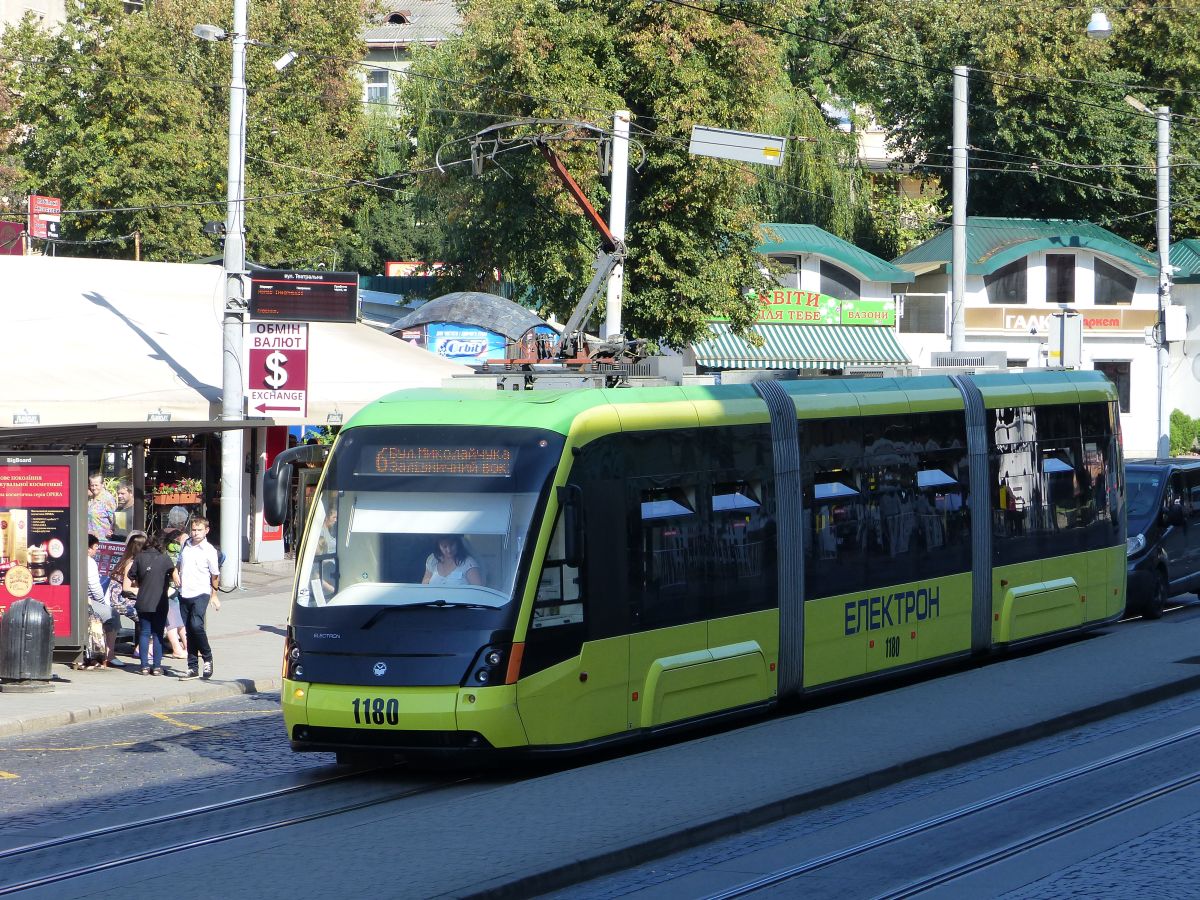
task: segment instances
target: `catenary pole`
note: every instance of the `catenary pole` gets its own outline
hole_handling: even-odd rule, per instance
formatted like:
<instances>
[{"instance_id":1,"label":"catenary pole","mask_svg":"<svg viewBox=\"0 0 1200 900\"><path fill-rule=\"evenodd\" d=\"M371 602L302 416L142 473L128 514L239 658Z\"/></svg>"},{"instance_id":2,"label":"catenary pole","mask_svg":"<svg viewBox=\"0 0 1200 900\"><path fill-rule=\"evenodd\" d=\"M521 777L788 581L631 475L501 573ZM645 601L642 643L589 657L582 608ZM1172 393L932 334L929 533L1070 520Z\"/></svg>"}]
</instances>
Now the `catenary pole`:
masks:
<instances>
[{"instance_id":1,"label":"catenary pole","mask_svg":"<svg viewBox=\"0 0 1200 900\"><path fill-rule=\"evenodd\" d=\"M625 239L629 136L630 130L630 111L619 110L614 113L612 145L609 228L613 236L620 241ZM605 329L602 339L606 340L622 333L623 264L618 264L611 274L607 286L607 299Z\"/></svg>"},{"instance_id":2,"label":"catenary pole","mask_svg":"<svg viewBox=\"0 0 1200 900\"><path fill-rule=\"evenodd\" d=\"M964 314L966 271L967 191L967 157L968 67L955 65L953 74L952 179L952 282L951 307L951 352L965 351L965 329Z\"/></svg>"},{"instance_id":3,"label":"catenary pole","mask_svg":"<svg viewBox=\"0 0 1200 900\"><path fill-rule=\"evenodd\" d=\"M247 0L233 0L232 73L230 95L226 230L223 263L226 288L223 321L222 419L229 422L243 419L242 339L245 305L245 242L244 197L246 108L245 63L247 43ZM240 567L242 552L242 495L244 461L243 432L240 428L222 432L220 531L225 558L220 580L227 590L240 584Z\"/></svg>"},{"instance_id":4,"label":"catenary pole","mask_svg":"<svg viewBox=\"0 0 1200 900\"><path fill-rule=\"evenodd\" d=\"M1171 267L1169 261L1170 237L1170 116L1168 107L1161 106L1156 109L1157 127L1157 150L1156 155L1157 197L1156 237L1158 253L1158 322L1156 330L1156 340L1158 387L1158 427L1157 458L1168 458L1170 454L1170 412L1166 384L1169 359L1169 349L1166 333L1166 311L1171 301Z\"/></svg>"}]
</instances>

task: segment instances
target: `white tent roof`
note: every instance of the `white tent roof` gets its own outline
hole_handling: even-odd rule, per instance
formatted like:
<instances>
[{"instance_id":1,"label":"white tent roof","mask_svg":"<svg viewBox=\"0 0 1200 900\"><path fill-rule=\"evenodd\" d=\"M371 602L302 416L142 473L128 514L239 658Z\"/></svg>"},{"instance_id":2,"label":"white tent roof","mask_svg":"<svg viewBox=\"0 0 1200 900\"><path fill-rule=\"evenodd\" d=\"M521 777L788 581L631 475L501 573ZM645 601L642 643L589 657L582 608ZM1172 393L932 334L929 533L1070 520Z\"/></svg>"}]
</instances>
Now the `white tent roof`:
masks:
<instances>
[{"instance_id":1,"label":"white tent roof","mask_svg":"<svg viewBox=\"0 0 1200 900\"><path fill-rule=\"evenodd\" d=\"M5 299L2 341L4 365L0 373L0 430L26 422L25 413L35 415L39 425L147 421L152 414L168 413L173 421L217 420L221 409L223 273L218 266L45 257L0 257L0 281ZM345 419L372 400L401 387L441 386L446 378L472 371L363 324L310 323L308 361L308 415L304 419L273 416L278 424L325 424L330 414L340 413Z\"/></svg>"}]
</instances>

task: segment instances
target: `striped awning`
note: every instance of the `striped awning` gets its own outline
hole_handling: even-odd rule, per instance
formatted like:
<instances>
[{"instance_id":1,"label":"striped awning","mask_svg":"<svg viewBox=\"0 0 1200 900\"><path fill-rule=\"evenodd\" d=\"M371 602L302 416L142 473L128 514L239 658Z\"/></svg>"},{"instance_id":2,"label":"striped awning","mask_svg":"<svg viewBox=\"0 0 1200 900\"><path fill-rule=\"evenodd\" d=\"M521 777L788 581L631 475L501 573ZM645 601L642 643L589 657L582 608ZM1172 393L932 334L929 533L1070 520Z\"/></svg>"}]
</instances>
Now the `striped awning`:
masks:
<instances>
[{"instance_id":1,"label":"striped awning","mask_svg":"<svg viewBox=\"0 0 1200 900\"><path fill-rule=\"evenodd\" d=\"M891 328L874 326L757 324L751 328L763 338L762 347L755 347L733 334L727 323L710 323L711 339L692 344L697 364L710 368L731 369L840 369L857 366L908 364L909 360Z\"/></svg>"}]
</instances>

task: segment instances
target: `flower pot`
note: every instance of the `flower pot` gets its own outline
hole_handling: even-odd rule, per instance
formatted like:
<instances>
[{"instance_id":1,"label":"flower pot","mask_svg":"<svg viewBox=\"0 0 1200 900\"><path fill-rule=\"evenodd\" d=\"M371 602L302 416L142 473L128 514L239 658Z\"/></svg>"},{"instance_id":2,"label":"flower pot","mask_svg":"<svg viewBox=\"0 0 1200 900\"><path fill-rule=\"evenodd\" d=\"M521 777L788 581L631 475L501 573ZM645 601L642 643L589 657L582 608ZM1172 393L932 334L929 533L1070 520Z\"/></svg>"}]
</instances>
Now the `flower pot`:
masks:
<instances>
[{"instance_id":1,"label":"flower pot","mask_svg":"<svg viewBox=\"0 0 1200 900\"><path fill-rule=\"evenodd\" d=\"M196 492L179 492L181 493L161 494L153 495L153 503L157 505L183 505L196 504L200 502L200 494Z\"/></svg>"}]
</instances>

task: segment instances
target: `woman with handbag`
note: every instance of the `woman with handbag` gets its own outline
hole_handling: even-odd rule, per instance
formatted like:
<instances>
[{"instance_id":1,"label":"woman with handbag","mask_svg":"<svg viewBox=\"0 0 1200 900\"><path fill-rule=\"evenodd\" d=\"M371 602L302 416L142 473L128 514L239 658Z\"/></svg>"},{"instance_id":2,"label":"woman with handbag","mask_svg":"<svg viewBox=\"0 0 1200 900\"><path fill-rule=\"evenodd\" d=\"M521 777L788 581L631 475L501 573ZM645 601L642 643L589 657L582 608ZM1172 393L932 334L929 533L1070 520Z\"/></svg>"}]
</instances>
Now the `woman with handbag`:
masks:
<instances>
[{"instance_id":1,"label":"woman with handbag","mask_svg":"<svg viewBox=\"0 0 1200 900\"><path fill-rule=\"evenodd\" d=\"M123 584L126 591L132 590L133 581L137 582L137 594L136 607L139 618L139 653L142 675L162 676L162 642L169 609L168 589L175 579L175 565L165 553L161 532L147 538L145 546L137 555L124 575Z\"/></svg>"},{"instance_id":2,"label":"woman with handbag","mask_svg":"<svg viewBox=\"0 0 1200 900\"><path fill-rule=\"evenodd\" d=\"M133 624L135 651L136 656L138 625L138 618L136 610L136 584L134 583L131 590L125 590L124 584L135 557L144 549L147 538L145 532L135 531L127 539L124 553L112 571L107 594L107 598L114 611L114 627L110 639L108 665L124 666L115 656L116 640L120 625L120 616L124 615L131 619Z\"/></svg>"}]
</instances>

